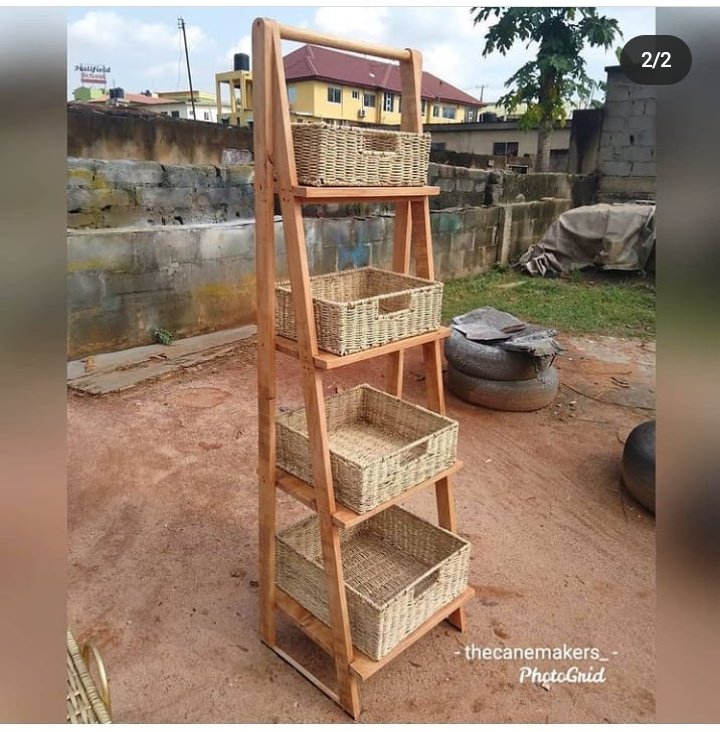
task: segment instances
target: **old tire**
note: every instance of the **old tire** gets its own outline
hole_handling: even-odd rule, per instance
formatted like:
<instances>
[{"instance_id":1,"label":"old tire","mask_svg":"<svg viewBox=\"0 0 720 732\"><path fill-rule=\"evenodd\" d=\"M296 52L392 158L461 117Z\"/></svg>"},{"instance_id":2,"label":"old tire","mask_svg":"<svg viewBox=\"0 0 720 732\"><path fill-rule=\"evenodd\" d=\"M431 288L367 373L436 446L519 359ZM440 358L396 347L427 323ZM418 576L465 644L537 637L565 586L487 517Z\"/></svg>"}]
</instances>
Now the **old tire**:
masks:
<instances>
[{"instance_id":1,"label":"old tire","mask_svg":"<svg viewBox=\"0 0 720 732\"><path fill-rule=\"evenodd\" d=\"M535 378L515 381L508 381L485 379L466 374L449 364L447 375L447 387L454 395L469 403L501 411L517 411L524 412L538 410L550 404L556 395L559 387L559 376L556 368L550 367L539 373Z\"/></svg>"},{"instance_id":2,"label":"old tire","mask_svg":"<svg viewBox=\"0 0 720 732\"><path fill-rule=\"evenodd\" d=\"M488 345L468 340L461 332L452 329L450 336L446 339L444 349L446 359L454 368L466 374L480 378L503 381L529 380L536 378L540 369L540 359L534 359L531 355L515 351L507 351L501 348Z\"/></svg>"},{"instance_id":3,"label":"old tire","mask_svg":"<svg viewBox=\"0 0 720 732\"><path fill-rule=\"evenodd\" d=\"M655 513L655 432L656 424L654 420L639 425L631 431L625 443L622 460L622 477L623 483L628 491L640 504L653 513Z\"/></svg>"}]
</instances>

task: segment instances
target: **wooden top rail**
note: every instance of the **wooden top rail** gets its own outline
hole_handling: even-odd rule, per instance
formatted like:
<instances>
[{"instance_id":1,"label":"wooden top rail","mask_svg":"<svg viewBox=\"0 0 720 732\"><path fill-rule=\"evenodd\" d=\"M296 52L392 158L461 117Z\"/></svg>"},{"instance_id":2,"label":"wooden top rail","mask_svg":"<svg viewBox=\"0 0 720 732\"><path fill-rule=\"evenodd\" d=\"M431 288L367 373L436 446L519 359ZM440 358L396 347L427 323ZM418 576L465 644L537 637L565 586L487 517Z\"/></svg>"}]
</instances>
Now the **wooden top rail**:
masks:
<instances>
[{"instance_id":1,"label":"wooden top rail","mask_svg":"<svg viewBox=\"0 0 720 732\"><path fill-rule=\"evenodd\" d=\"M281 39L293 41L365 54L396 61L409 61L412 53L407 49L400 49L362 42L338 38L317 33L307 30L278 24Z\"/></svg>"}]
</instances>

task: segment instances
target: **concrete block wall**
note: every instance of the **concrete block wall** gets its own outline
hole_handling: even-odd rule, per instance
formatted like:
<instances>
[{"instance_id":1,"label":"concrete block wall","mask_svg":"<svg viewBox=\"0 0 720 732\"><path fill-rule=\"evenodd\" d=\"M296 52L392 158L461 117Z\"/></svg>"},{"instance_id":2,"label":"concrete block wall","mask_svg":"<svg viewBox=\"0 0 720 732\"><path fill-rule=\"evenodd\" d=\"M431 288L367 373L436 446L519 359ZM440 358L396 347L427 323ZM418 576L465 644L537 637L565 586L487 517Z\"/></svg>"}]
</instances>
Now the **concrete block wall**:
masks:
<instances>
[{"instance_id":1,"label":"concrete block wall","mask_svg":"<svg viewBox=\"0 0 720 732\"><path fill-rule=\"evenodd\" d=\"M254 221L236 223L76 230L68 233L68 355L70 359L152 343L154 329L166 328L183 337L255 322L255 278ZM441 281L486 272L504 255L515 260L531 242L536 241L559 213L573 206L569 198L487 207L456 208L431 213L436 275ZM391 267L394 218L391 214L366 217L303 219L311 274L323 274L366 265ZM289 278L281 221L275 221L277 280Z\"/></svg>"},{"instance_id":2,"label":"concrete block wall","mask_svg":"<svg viewBox=\"0 0 720 732\"><path fill-rule=\"evenodd\" d=\"M154 329L166 328L183 337L254 322L255 282L254 224L252 220L252 168L225 166L171 166L145 162L73 160L67 170L69 219L81 225L68 231L68 354L71 359L151 343ZM572 197L582 190L581 182L550 175L533 182L530 176L431 165L431 181L444 181L441 203L451 204L431 212L436 276L444 280L486 272L499 260L512 261L540 236L559 213L576 204ZM380 209L365 215L309 216L304 219L309 265L313 275L369 265L386 268L391 265L394 224L393 213ZM288 278L282 226L278 218L275 225L278 279ZM541 200L517 201L522 196L542 196Z\"/></svg>"},{"instance_id":3,"label":"concrete block wall","mask_svg":"<svg viewBox=\"0 0 720 732\"><path fill-rule=\"evenodd\" d=\"M69 158L67 188L68 228L104 228L116 226L144 226L201 223L215 223L248 218L254 215L253 165L164 165L156 162L121 160L94 160Z\"/></svg>"},{"instance_id":4,"label":"concrete block wall","mask_svg":"<svg viewBox=\"0 0 720 732\"><path fill-rule=\"evenodd\" d=\"M607 92L603 112L602 128L598 158L600 176L599 198L604 201L655 198L655 121L656 101L653 87L635 84L628 79L620 67L612 67L608 69Z\"/></svg>"}]
</instances>

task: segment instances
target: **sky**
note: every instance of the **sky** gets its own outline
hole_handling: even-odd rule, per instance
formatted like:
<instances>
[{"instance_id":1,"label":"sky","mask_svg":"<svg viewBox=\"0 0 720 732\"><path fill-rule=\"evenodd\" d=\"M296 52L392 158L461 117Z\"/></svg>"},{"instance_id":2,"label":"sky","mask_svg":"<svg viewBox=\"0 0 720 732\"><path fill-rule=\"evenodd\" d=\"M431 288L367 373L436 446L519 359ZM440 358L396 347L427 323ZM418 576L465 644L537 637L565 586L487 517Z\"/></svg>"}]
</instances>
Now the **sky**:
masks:
<instances>
[{"instance_id":1,"label":"sky","mask_svg":"<svg viewBox=\"0 0 720 732\"><path fill-rule=\"evenodd\" d=\"M423 53L423 68L459 88L486 102L494 102L504 91L503 84L527 59L529 52L523 44L516 44L506 56L496 53L482 59L486 26L474 26L468 7L220 7L211 8L189 7L104 7L68 9L67 63L68 99L72 98L72 90L81 84L79 72L74 70L76 64L103 64L111 69L108 81L128 92L151 91L173 91L189 88L183 48L177 20L181 14L185 21L194 89L214 93L214 73L233 69L233 53L251 51L250 32L253 19L259 16L273 18L284 24L307 28L323 33L394 46L416 48ZM653 34L655 30L655 9L651 7L600 7L600 12L618 19L624 38L620 45L637 35ZM613 50L587 49L584 54L589 76L597 81L605 81L604 67L618 63ZM290 51L299 44L284 43L283 54Z\"/></svg>"}]
</instances>

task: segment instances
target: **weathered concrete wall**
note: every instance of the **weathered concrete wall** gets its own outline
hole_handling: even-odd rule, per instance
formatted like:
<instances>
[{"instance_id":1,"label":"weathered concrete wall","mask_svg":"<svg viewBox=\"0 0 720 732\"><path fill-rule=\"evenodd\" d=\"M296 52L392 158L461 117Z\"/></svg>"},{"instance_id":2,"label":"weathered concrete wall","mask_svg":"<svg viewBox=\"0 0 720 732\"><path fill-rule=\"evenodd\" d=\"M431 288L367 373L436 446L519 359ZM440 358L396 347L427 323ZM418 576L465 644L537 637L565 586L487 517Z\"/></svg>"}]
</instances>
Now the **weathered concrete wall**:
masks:
<instances>
[{"instance_id":1,"label":"weathered concrete wall","mask_svg":"<svg viewBox=\"0 0 720 732\"><path fill-rule=\"evenodd\" d=\"M599 200L624 200L642 198L655 198L655 93L653 87L636 84L630 81L620 67L608 67L608 72L606 100L604 106L599 155L600 184L599 189Z\"/></svg>"},{"instance_id":2,"label":"weathered concrete wall","mask_svg":"<svg viewBox=\"0 0 720 732\"><path fill-rule=\"evenodd\" d=\"M253 166L201 165L168 165L152 162L121 160L94 160L70 158L68 162L68 227L73 228L102 228L116 226L134 226L222 222L254 216Z\"/></svg>"},{"instance_id":3,"label":"weathered concrete wall","mask_svg":"<svg viewBox=\"0 0 720 732\"><path fill-rule=\"evenodd\" d=\"M70 160L68 172L68 352L71 359L152 342L153 329L166 328L184 336L243 325L254 321L255 278L252 167L171 165L136 161ZM431 222L437 278L444 280L484 272L498 261L514 261L565 209L588 202L594 190L592 178L552 174L522 175L430 164L429 177L442 191L432 202ZM304 220L311 273L319 274L368 265L391 266L394 216L383 204L364 207L312 207ZM281 223L276 223L278 278L288 278Z\"/></svg>"},{"instance_id":4,"label":"weathered concrete wall","mask_svg":"<svg viewBox=\"0 0 720 732\"><path fill-rule=\"evenodd\" d=\"M567 171L568 173L593 175L598 172L598 156L602 129L603 109L586 109L573 112Z\"/></svg>"},{"instance_id":5,"label":"weathered concrete wall","mask_svg":"<svg viewBox=\"0 0 720 732\"><path fill-rule=\"evenodd\" d=\"M116 226L154 226L228 222L253 217L254 210L253 166L209 165L169 165L152 162L120 160L93 160L70 158L68 162L68 227L73 228L106 228ZM560 174L520 174L499 170L483 170L430 163L428 173L429 184L440 187L440 194L432 198L430 204L433 210L462 207L492 205L505 202L530 201L551 197L572 199L577 206L593 202L596 182L593 178ZM392 205L382 202L305 207L305 216L312 217L374 216L393 212Z\"/></svg>"},{"instance_id":6,"label":"weathered concrete wall","mask_svg":"<svg viewBox=\"0 0 720 732\"><path fill-rule=\"evenodd\" d=\"M222 154L225 149L252 151L252 131L248 128L228 127L214 123L170 118L157 114L128 110L105 108L83 104L69 103L67 111L67 153L70 157L113 160L117 159L151 161L163 164L219 164L223 161Z\"/></svg>"},{"instance_id":7,"label":"weathered concrete wall","mask_svg":"<svg viewBox=\"0 0 720 732\"><path fill-rule=\"evenodd\" d=\"M68 234L68 355L70 359L151 343L153 330L164 327L183 337L254 322L255 282L254 223L241 223L75 230ZM551 199L532 203L453 209L431 213L436 276L443 280L485 272L493 266L503 252L513 260L544 231L560 212L572 206L570 199ZM391 266L394 220L392 215L336 219L316 218L304 220L310 270L315 275L366 265ZM288 278L286 257L281 223L276 221L278 279Z\"/></svg>"},{"instance_id":8,"label":"weathered concrete wall","mask_svg":"<svg viewBox=\"0 0 720 732\"><path fill-rule=\"evenodd\" d=\"M571 199L574 206L587 205L595 202L597 181L593 176L569 175L562 173L550 173L518 174L503 170L483 170L430 163L429 169L429 183L440 187L440 194L431 199L431 210L438 210L461 206L492 206L503 203L539 201L548 198Z\"/></svg>"}]
</instances>

